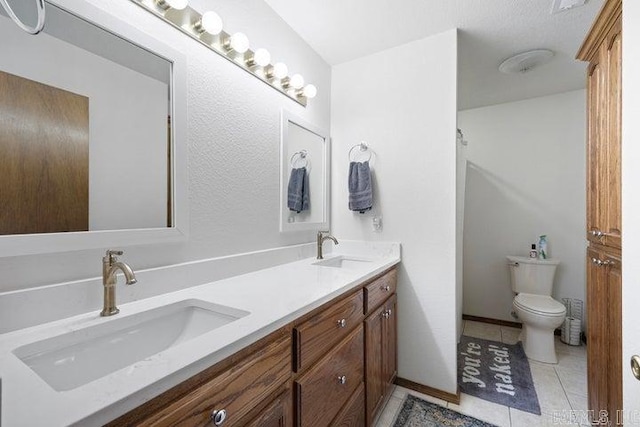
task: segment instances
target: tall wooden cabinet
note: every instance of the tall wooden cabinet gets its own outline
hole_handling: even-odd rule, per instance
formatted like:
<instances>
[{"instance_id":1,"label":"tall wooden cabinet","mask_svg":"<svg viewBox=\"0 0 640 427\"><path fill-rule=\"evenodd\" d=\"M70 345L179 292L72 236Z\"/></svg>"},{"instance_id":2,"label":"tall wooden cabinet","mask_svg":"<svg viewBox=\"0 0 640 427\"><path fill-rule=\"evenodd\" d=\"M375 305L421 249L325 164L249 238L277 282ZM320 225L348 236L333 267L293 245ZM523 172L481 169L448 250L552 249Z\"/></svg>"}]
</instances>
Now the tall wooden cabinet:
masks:
<instances>
[{"instance_id":1,"label":"tall wooden cabinet","mask_svg":"<svg viewBox=\"0 0 640 427\"><path fill-rule=\"evenodd\" d=\"M577 56L581 60L588 62L587 83L588 136L587 149L587 239L589 243L587 251L587 306L588 402L594 422L621 425L618 415L622 409L621 279L621 102L622 86L621 73L622 51L622 0L607 0L591 29Z\"/></svg>"}]
</instances>

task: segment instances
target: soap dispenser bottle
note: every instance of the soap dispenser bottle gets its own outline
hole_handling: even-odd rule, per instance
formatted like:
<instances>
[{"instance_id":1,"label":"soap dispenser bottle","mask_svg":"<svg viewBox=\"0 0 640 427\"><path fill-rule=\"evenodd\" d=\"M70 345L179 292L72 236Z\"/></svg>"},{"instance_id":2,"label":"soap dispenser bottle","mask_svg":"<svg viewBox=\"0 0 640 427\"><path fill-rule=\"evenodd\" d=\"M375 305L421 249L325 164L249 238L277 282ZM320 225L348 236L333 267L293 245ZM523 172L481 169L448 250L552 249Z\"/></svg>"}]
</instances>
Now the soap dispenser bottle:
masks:
<instances>
[{"instance_id":1,"label":"soap dispenser bottle","mask_svg":"<svg viewBox=\"0 0 640 427\"><path fill-rule=\"evenodd\" d=\"M531 249L529 253L530 258L534 258L534 259L538 258L538 252L536 249L536 244L532 244L531 247Z\"/></svg>"},{"instance_id":2,"label":"soap dispenser bottle","mask_svg":"<svg viewBox=\"0 0 640 427\"><path fill-rule=\"evenodd\" d=\"M539 239L538 246L538 257L543 260L548 258L548 251L547 244L546 235L541 235Z\"/></svg>"}]
</instances>

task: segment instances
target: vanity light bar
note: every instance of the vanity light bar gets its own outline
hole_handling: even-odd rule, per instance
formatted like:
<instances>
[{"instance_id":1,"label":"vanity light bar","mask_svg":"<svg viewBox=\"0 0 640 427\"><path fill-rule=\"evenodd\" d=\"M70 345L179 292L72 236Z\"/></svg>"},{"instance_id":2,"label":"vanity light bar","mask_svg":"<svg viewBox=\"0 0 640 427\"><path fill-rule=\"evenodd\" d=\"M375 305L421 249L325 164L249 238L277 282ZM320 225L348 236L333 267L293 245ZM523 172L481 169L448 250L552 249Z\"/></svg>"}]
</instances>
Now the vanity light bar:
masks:
<instances>
[{"instance_id":1,"label":"vanity light bar","mask_svg":"<svg viewBox=\"0 0 640 427\"><path fill-rule=\"evenodd\" d=\"M317 88L311 84L304 85L304 79L299 73L289 77L287 67L282 61L271 65L271 56L266 49L258 49L254 52L249 46L249 39L242 33L230 34L222 30L222 19L214 12L206 12L202 14L190 7L187 0L130 0L156 16L228 60L301 105L306 106L308 100L316 96Z\"/></svg>"}]
</instances>

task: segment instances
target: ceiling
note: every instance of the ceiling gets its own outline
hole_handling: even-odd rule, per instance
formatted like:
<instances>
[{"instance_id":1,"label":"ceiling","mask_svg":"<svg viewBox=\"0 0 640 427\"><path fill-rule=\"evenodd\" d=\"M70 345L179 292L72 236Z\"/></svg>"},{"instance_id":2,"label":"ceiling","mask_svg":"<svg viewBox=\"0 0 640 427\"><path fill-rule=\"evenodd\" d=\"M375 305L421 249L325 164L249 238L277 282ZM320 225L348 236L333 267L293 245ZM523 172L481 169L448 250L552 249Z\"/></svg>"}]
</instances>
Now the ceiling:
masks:
<instances>
[{"instance_id":1,"label":"ceiling","mask_svg":"<svg viewBox=\"0 0 640 427\"><path fill-rule=\"evenodd\" d=\"M265 0L303 39L332 66L453 28L459 28L458 106L460 110L524 99L578 89L585 88L585 65L575 60L575 55L600 8L604 0L589 0L585 6L551 15L552 0L307 0ZM525 74L509 75L500 73L497 68L502 61L512 55L536 48L552 49L556 54L551 62Z\"/></svg>"}]
</instances>

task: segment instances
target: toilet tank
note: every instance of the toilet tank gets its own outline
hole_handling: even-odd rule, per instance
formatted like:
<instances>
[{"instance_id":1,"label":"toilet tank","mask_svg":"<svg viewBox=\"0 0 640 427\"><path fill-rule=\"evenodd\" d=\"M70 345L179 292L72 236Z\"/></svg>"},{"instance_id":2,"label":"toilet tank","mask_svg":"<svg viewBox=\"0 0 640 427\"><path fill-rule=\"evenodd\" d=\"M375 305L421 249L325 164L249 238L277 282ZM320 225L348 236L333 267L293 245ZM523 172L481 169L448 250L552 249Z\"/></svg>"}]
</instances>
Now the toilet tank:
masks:
<instances>
[{"instance_id":1,"label":"toilet tank","mask_svg":"<svg viewBox=\"0 0 640 427\"><path fill-rule=\"evenodd\" d=\"M514 256L507 256L510 271L512 288L515 293L526 293L551 296L553 288L553 283L555 274L559 261L551 260L540 260L533 258Z\"/></svg>"}]
</instances>

